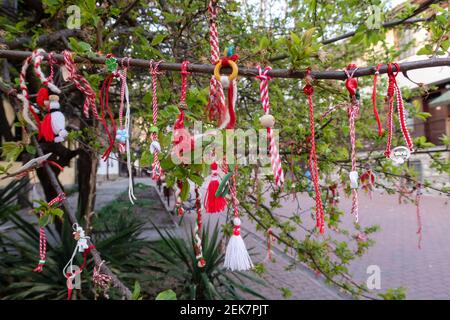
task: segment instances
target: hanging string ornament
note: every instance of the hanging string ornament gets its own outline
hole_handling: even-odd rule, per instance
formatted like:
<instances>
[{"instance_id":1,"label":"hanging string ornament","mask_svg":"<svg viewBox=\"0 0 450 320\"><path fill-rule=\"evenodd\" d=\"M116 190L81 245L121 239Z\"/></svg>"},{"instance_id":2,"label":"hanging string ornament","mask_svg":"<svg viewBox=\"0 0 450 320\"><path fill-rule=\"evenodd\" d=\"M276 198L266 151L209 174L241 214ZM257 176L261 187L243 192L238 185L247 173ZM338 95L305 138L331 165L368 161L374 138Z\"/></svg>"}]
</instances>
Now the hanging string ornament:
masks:
<instances>
[{"instance_id":1,"label":"hanging string ornament","mask_svg":"<svg viewBox=\"0 0 450 320\"><path fill-rule=\"evenodd\" d=\"M225 57L217 61L214 71L214 75L217 81L221 83L223 88L227 90L227 108L224 114L221 114L220 118L221 118L220 122L219 129L224 129L222 128L231 129L235 127L236 121L235 106L237 99L237 83L236 79L238 74L238 68L236 62L238 60L238 56L232 52L235 50L231 47L225 51ZM232 73L228 76L224 75L220 75L220 71L222 67L229 67L232 69Z\"/></svg>"},{"instance_id":2,"label":"hanging string ornament","mask_svg":"<svg viewBox=\"0 0 450 320\"><path fill-rule=\"evenodd\" d=\"M338 189L337 190L338 186L337 183L335 183L331 185L330 184L329 189L331 193L331 197L329 199L329 204L332 206L336 207L339 202L340 199Z\"/></svg>"},{"instance_id":3,"label":"hanging string ornament","mask_svg":"<svg viewBox=\"0 0 450 320\"><path fill-rule=\"evenodd\" d=\"M271 67L266 67L263 71L260 66L257 66L258 71L259 75L255 77L260 81L260 94L262 106L265 113L260 119L261 125L266 128L267 132L267 137L269 144L269 152L271 160L272 171L274 176L276 185L281 188L283 184L284 180L284 174L278 149L276 144L276 140L273 134L273 127L275 123L274 117L270 113L269 115L270 109L268 85L271 78L268 75L268 73L271 69Z\"/></svg>"},{"instance_id":4,"label":"hanging string ornament","mask_svg":"<svg viewBox=\"0 0 450 320\"><path fill-rule=\"evenodd\" d=\"M267 231L267 255L265 259L266 262L267 260L272 262L274 261L272 249L272 244L275 243L276 239L273 233L272 228L269 228Z\"/></svg>"},{"instance_id":5,"label":"hanging string ornament","mask_svg":"<svg viewBox=\"0 0 450 320\"><path fill-rule=\"evenodd\" d=\"M63 269L63 275L67 280L68 296L68 300L70 300L72 295L73 287L73 280L79 275L80 275L85 268L87 263L87 256L95 246L93 245L89 245L89 237L85 233L82 227L76 223L72 226L74 231L73 236L77 243L70 259ZM83 261L82 265L78 268L74 268L73 261L75 257L77 252L83 253Z\"/></svg>"},{"instance_id":6,"label":"hanging string ornament","mask_svg":"<svg viewBox=\"0 0 450 320\"><path fill-rule=\"evenodd\" d=\"M355 218L356 222L358 222L358 175L356 163L356 133L355 122L357 117L359 113L360 107L358 87L357 79L353 77L358 68L355 64L349 64L344 71L347 77L345 85L350 95L351 102L348 108L349 125L350 129L351 153L351 171L349 174L350 182L350 186L352 190L352 209L351 211ZM350 75L349 70L353 70Z\"/></svg>"},{"instance_id":7,"label":"hanging string ornament","mask_svg":"<svg viewBox=\"0 0 450 320\"><path fill-rule=\"evenodd\" d=\"M204 205L206 213L219 213L223 211L227 207L227 202L226 198L220 194L217 194L220 184L219 179L218 169L218 165L215 161L210 165L211 171L210 180L207 189L204 200Z\"/></svg>"},{"instance_id":8,"label":"hanging string ornament","mask_svg":"<svg viewBox=\"0 0 450 320\"><path fill-rule=\"evenodd\" d=\"M378 64L376 68L375 74L373 80L373 86L372 97L373 111L377 122L378 130L378 135L381 137L383 134L383 130L379 115L377 108L377 80L379 73L379 71L382 65Z\"/></svg>"},{"instance_id":9,"label":"hanging string ornament","mask_svg":"<svg viewBox=\"0 0 450 320\"><path fill-rule=\"evenodd\" d=\"M119 152L124 153L126 150L127 160L128 178L129 182L128 189L128 194L130 202L134 205L134 200L137 200L134 194L133 179L133 175L131 159L130 133L131 127L131 114L129 96L129 91L127 83L127 72L129 67L129 63L131 59L129 57L121 59L121 70L117 71L121 82L120 100L119 119L119 128L116 133L116 139L119 143ZM125 123L123 123L123 117L124 107L125 109Z\"/></svg>"},{"instance_id":10,"label":"hanging string ornament","mask_svg":"<svg viewBox=\"0 0 450 320\"><path fill-rule=\"evenodd\" d=\"M416 211L417 224L418 228L417 230L418 240L418 249L421 249L422 237L422 221L421 216L420 205L421 197L423 193L423 187L421 183L417 183L416 188L416 195L415 199Z\"/></svg>"},{"instance_id":11,"label":"hanging string ornament","mask_svg":"<svg viewBox=\"0 0 450 320\"><path fill-rule=\"evenodd\" d=\"M27 70L30 65L34 66L35 73L44 86L49 88L53 93L59 94L60 90L53 82L54 71L53 66L57 61L53 58L53 53L48 53L48 60L50 67L50 76L47 78L41 70L41 65L45 52L43 49L35 49L30 56L25 59L19 77L21 92L18 97L22 102L22 112L24 120L34 129L39 131L41 126L41 121L38 115L39 110L30 105L30 99L26 79ZM30 111L34 119L34 123L30 118ZM44 107L44 101L42 101L42 107Z\"/></svg>"},{"instance_id":12,"label":"hanging string ornament","mask_svg":"<svg viewBox=\"0 0 450 320\"><path fill-rule=\"evenodd\" d=\"M48 142L53 142L58 143L64 141L68 134L65 128L65 116L60 110L59 98L56 94L60 94L61 92L52 82L54 74L53 65L57 63L53 57L53 53L48 53L48 59L50 66L50 74L47 79L41 69L41 64L44 58L45 51L39 48L37 54L34 60L34 65L35 73L44 85L48 87L55 94L49 95L47 88L41 88L38 93L37 100L38 104L47 111L39 126L39 135L38 139L43 139Z\"/></svg>"},{"instance_id":13,"label":"hanging string ornament","mask_svg":"<svg viewBox=\"0 0 450 320\"><path fill-rule=\"evenodd\" d=\"M372 200L372 193L374 186L375 180L375 176L369 164L366 164L364 173L362 174L360 178L361 184L362 189L366 192L368 193L370 199Z\"/></svg>"},{"instance_id":14,"label":"hanging string ornament","mask_svg":"<svg viewBox=\"0 0 450 320\"><path fill-rule=\"evenodd\" d=\"M223 89L220 79L218 79L213 75L210 81L210 90L208 104L207 106L209 118L217 120L217 126L220 128L225 128L229 119L227 119L228 112ZM208 6L209 20L209 35L211 51L211 63L214 65L218 63L220 55L219 43L217 27L216 21L217 17L217 1L215 0L210 1Z\"/></svg>"},{"instance_id":15,"label":"hanging string ornament","mask_svg":"<svg viewBox=\"0 0 450 320\"><path fill-rule=\"evenodd\" d=\"M305 94L308 98L309 110L309 116L311 136L309 138L310 145L309 164L309 168L311 179L313 183L315 192L316 210L316 226L321 234L323 234L325 229L324 228L325 225L324 220L324 212L319 181L319 173L317 157L315 143L315 131L314 110L314 106L312 98L313 92L314 94L314 89L311 83L312 83L311 69L309 67L306 71L306 84L303 90Z\"/></svg>"},{"instance_id":16,"label":"hanging string ornament","mask_svg":"<svg viewBox=\"0 0 450 320\"><path fill-rule=\"evenodd\" d=\"M385 157L391 157L391 149L393 130L394 97L396 97L396 102L399 120L402 133L405 141L407 145L408 151L413 151L413 144L407 127L405 115L404 105L402 96L401 91L396 81L396 77L400 71L400 67L398 63L391 63L387 65L388 69L388 73L389 81L387 95L387 100L389 104L389 108L387 120L388 133L387 142L385 153ZM396 72L392 71L395 66Z\"/></svg>"},{"instance_id":17,"label":"hanging string ornament","mask_svg":"<svg viewBox=\"0 0 450 320\"><path fill-rule=\"evenodd\" d=\"M247 250L241 234L241 221L239 215L239 202L237 196L236 185L237 165L234 165L231 169L232 175L228 183L234 215L233 222L233 233L228 243L226 250L224 264L225 268L232 271L243 271L253 269L253 264ZM228 165L224 157L223 168L224 173L228 173Z\"/></svg>"},{"instance_id":18,"label":"hanging string ornament","mask_svg":"<svg viewBox=\"0 0 450 320\"><path fill-rule=\"evenodd\" d=\"M65 81L73 82L77 89L82 92L85 97L83 108L83 113L87 119L89 116L89 108L93 116L97 121L102 119L99 117L96 105L96 95L94 91L89 83L77 70L75 62L74 63L73 53L65 49L62 54L64 58L64 64L61 68L62 74Z\"/></svg>"},{"instance_id":19,"label":"hanging string ornament","mask_svg":"<svg viewBox=\"0 0 450 320\"><path fill-rule=\"evenodd\" d=\"M39 232L39 257L40 259L37 266L37 267L32 271L41 273L46 262L47 242L45 227L41 226L40 225ZM61 203L65 198L65 194L64 193L60 193L60 194L49 202L48 203L48 207L50 208L57 203ZM39 218L42 218L44 212L40 212ZM35 191L35 185L33 185L33 193L37 192Z\"/></svg>"},{"instance_id":20,"label":"hanging string ornament","mask_svg":"<svg viewBox=\"0 0 450 320\"><path fill-rule=\"evenodd\" d=\"M152 98L153 124L150 128L152 143L151 141L150 150L151 154L153 154L152 173L152 180L157 181L164 177L164 173L161 167L158 155L161 151L161 147L158 141L158 129L157 125L158 115L158 108L157 85L157 76L162 73L158 71L161 61L154 63L152 60L150 63L150 71L152 78Z\"/></svg>"},{"instance_id":21,"label":"hanging string ornament","mask_svg":"<svg viewBox=\"0 0 450 320\"><path fill-rule=\"evenodd\" d=\"M201 268L205 267L206 263L202 252L202 242L201 238L202 222L202 213L201 196L198 185L195 187L196 203L195 201L197 217L196 218L196 223L194 229L194 249L197 261L197 265Z\"/></svg>"},{"instance_id":22,"label":"hanging string ornament","mask_svg":"<svg viewBox=\"0 0 450 320\"><path fill-rule=\"evenodd\" d=\"M116 58L111 54L107 54L105 63L107 70L110 74L106 77L102 84L99 96L99 101L101 109L101 121L106 130L108 137L109 145L102 156L102 158L105 162L108 158L113 149L114 143L116 136L116 130L117 130L113 114L109 105L109 90L112 82L115 77L119 78L120 76L118 69L118 63ZM106 118L108 115L111 122L112 131L110 131ZM122 131L120 135L122 137Z\"/></svg>"},{"instance_id":23,"label":"hanging string ornament","mask_svg":"<svg viewBox=\"0 0 450 320\"><path fill-rule=\"evenodd\" d=\"M109 299L109 297L108 292L111 286L112 278L112 277L106 274L102 273L101 274L101 269L105 261L103 260L98 266L94 266L92 278L94 285L97 289L97 290L102 291L105 298Z\"/></svg>"},{"instance_id":24,"label":"hanging string ornament","mask_svg":"<svg viewBox=\"0 0 450 320\"><path fill-rule=\"evenodd\" d=\"M185 116L184 108L186 110L187 81L187 77L189 73L187 70L188 61L183 61L181 68L181 93L179 105L178 104L179 113L173 127L173 142L172 157L179 159L181 163L186 163L190 154L189 152L192 146L192 141L186 131L184 122ZM183 189L183 183L181 180L177 180L177 188L175 191L175 200L176 198L175 207L180 217L184 214L183 202L181 197L181 193Z\"/></svg>"}]
</instances>

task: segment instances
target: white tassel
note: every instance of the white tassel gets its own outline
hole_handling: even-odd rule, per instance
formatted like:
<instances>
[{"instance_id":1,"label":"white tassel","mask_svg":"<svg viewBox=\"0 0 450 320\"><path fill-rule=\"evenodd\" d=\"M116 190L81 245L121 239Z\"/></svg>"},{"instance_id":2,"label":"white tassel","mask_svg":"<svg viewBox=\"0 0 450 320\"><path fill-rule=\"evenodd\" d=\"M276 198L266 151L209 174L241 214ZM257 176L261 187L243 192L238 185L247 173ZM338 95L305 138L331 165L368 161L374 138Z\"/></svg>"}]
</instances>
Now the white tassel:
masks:
<instances>
[{"instance_id":1,"label":"white tassel","mask_svg":"<svg viewBox=\"0 0 450 320\"><path fill-rule=\"evenodd\" d=\"M240 234L240 229L241 221L237 216L233 220L234 227L233 234L231 237L227 246L225 257L224 266L227 270L236 271L244 271L249 270L253 268L253 264L250 257L248 253L244 242Z\"/></svg>"},{"instance_id":2,"label":"white tassel","mask_svg":"<svg viewBox=\"0 0 450 320\"><path fill-rule=\"evenodd\" d=\"M131 155L130 146L130 134L128 134L126 142L127 161L127 165L129 178L129 182L128 193L130 202L134 205L134 200L136 200L137 199L134 194L133 180L132 173ZM125 81L125 93L126 105L125 126L126 130L130 130L130 114L129 93L128 86L126 83L126 77L123 77L121 81Z\"/></svg>"}]
</instances>

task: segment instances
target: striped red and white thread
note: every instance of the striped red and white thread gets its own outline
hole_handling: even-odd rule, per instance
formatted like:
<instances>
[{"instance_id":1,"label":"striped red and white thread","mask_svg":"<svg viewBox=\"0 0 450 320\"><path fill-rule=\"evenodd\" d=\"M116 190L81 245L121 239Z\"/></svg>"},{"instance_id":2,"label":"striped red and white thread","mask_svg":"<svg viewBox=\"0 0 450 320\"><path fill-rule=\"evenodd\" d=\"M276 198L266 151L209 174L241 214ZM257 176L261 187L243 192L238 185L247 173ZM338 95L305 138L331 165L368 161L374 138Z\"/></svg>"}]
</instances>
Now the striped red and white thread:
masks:
<instances>
[{"instance_id":1,"label":"striped red and white thread","mask_svg":"<svg viewBox=\"0 0 450 320\"><path fill-rule=\"evenodd\" d=\"M39 254L40 260L37 266L33 271L36 272L42 272L46 260L47 242L45 227L40 227L39 234ZM60 193L60 194L49 202L48 201L48 206L51 207L57 202L61 202L65 199L65 195L64 193ZM40 212L40 217L42 217L43 212Z\"/></svg>"},{"instance_id":2,"label":"striped red and white thread","mask_svg":"<svg viewBox=\"0 0 450 320\"><path fill-rule=\"evenodd\" d=\"M36 54L35 53L34 64L34 69L37 76L39 78L43 85L47 86L51 91L57 94L61 94L61 90L53 83L53 77L54 73L53 69L53 65L56 61L52 58L53 54L51 53L48 54L48 59L50 66L50 73L49 77L46 77L41 68L41 64L44 58L45 50L39 48L34 51Z\"/></svg>"},{"instance_id":3,"label":"striped red and white thread","mask_svg":"<svg viewBox=\"0 0 450 320\"><path fill-rule=\"evenodd\" d=\"M96 95L94 91L89 83L82 75L77 72L76 65L73 59L73 55L70 51L64 50L63 53L64 61L64 65L69 73L68 80L72 81L75 85L77 89L81 91L84 95L85 99L83 107L83 112L86 118L89 118L89 109L91 109L92 114L95 119L100 119L96 106Z\"/></svg>"},{"instance_id":4,"label":"striped red and white thread","mask_svg":"<svg viewBox=\"0 0 450 320\"><path fill-rule=\"evenodd\" d=\"M275 139L273 134L273 130L270 126L267 129L267 137L269 141L269 151L271 159L271 165L277 187L281 187L284 181L284 174L278 150ZM270 111L270 107L268 87L268 82L270 81L270 77L266 74L271 70L271 67L266 67L263 71L259 65L257 68L259 73L259 75L255 77L260 80L260 95L263 109L266 115L268 115Z\"/></svg>"},{"instance_id":5,"label":"striped red and white thread","mask_svg":"<svg viewBox=\"0 0 450 320\"><path fill-rule=\"evenodd\" d=\"M220 116L221 110L225 110L226 106L225 96L223 91L223 87L220 81L217 80L213 74L210 80L210 92L208 106L210 117L219 118L219 127L225 127L227 123L220 123ZM208 11L210 16L209 33L209 39L211 51L211 63L215 64L219 61L220 55L219 41L216 21L217 15L217 8L214 2L210 0L208 7Z\"/></svg>"},{"instance_id":6,"label":"striped red and white thread","mask_svg":"<svg viewBox=\"0 0 450 320\"><path fill-rule=\"evenodd\" d=\"M154 64L153 60L150 64L150 71L152 78L152 103L153 125L155 127L157 127L158 115L158 107L157 86L157 77L160 73L158 69L159 65L162 61L156 62ZM156 181L164 176L160 163L159 158L159 154L158 150L154 150L152 168L152 179ZM152 142L154 141L158 141L158 133L154 131L151 135Z\"/></svg>"},{"instance_id":7,"label":"striped red and white thread","mask_svg":"<svg viewBox=\"0 0 450 320\"><path fill-rule=\"evenodd\" d=\"M351 171L357 171L356 160L356 131L355 124L356 118L359 112L359 102L357 102L355 97L353 97L353 101L348 111L349 117L350 134L351 146ZM357 188L352 188L352 209L351 211L355 218L357 223L359 219L358 210L358 192Z\"/></svg>"}]
</instances>

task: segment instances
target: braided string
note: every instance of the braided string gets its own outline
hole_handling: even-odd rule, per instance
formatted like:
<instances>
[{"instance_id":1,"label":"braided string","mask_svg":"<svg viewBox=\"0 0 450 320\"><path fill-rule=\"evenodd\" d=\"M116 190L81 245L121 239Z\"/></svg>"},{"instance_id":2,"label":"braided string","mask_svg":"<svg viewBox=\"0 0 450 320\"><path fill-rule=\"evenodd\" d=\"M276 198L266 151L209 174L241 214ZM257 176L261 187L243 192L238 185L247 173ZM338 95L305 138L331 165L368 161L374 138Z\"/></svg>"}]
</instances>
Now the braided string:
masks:
<instances>
[{"instance_id":1,"label":"braided string","mask_svg":"<svg viewBox=\"0 0 450 320\"><path fill-rule=\"evenodd\" d=\"M222 121L221 116L225 112L226 114L226 108L225 97L222 86L221 82L216 79L213 74L210 80L210 91L208 105L208 114L210 119L217 118L220 125ZM208 7L208 11L210 16L209 23L209 39L211 51L211 63L215 64L219 61L220 57L220 52L218 34L216 20L217 16L217 12L216 1L210 1Z\"/></svg>"},{"instance_id":2,"label":"braided string","mask_svg":"<svg viewBox=\"0 0 450 320\"><path fill-rule=\"evenodd\" d=\"M416 214L418 229L416 233L418 234L418 248L421 249L422 237L422 222L421 217L420 204L422 192L422 186L419 182L416 187L417 188L415 201L416 209Z\"/></svg>"},{"instance_id":3,"label":"braided string","mask_svg":"<svg viewBox=\"0 0 450 320\"><path fill-rule=\"evenodd\" d=\"M158 107L157 86L157 76L162 73L159 70L159 66L162 61L159 61L155 63L152 61L150 64L150 71L152 78L152 100L153 122L153 127L157 129L158 113ZM163 177L164 173L161 167L159 159L159 151L156 147L153 150L152 177L152 179L156 181ZM158 132L152 132L151 135L152 143L158 143Z\"/></svg>"},{"instance_id":4,"label":"braided string","mask_svg":"<svg viewBox=\"0 0 450 320\"><path fill-rule=\"evenodd\" d=\"M40 259L38 264L37 267L32 271L41 273L46 262L47 242L45 227L41 226L39 229L39 255ZM60 193L53 199L49 202L48 201L48 206L51 207L56 203L60 203L61 202L65 199L65 195L64 193ZM43 215L43 212L41 211L39 215L40 219Z\"/></svg>"},{"instance_id":5,"label":"braided string","mask_svg":"<svg viewBox=\"0 0 450 320\"><path fill-rule=\"evenodd\" d=\"M48 61L50 65L50 73L49 77L46 77L41 68L41 64L44 58L45 50L44 50L40 48L34 51L35 55L34 60L34 66L35 72L38 78L39 78L43 85L47 86L51 91L57 94L61 93L60 89L53 83L53 79L54 73L53 66L56 62L56 61L53 56L54 54L49 52L48 57Z\"/></svg>"},{"instance_id":6,"label":"braided string","mask_svg":"<svg viewBox=\"0 0 450 320\"><path fill-rule=\"evenodd\" d=\"M318 163L316 151L315 140L315 131L314 110L314 106L312 96L314 92L314 88L311 84L311 69L308 67L306 75L306 83L307 83L303 89L308 98L309 108L309 115L310 127L311 135L309 139L310 143L309 166L311 175L315 191L316 211L316 226L321 234L325 233L324 232L324 211L323 204L321 196L321 191L319 183L319 178Z\"/></svg>"},{"instance_id":7,"label":"braided string","mask_svg":"<svg viewBox=\"0 0 450 320\"><path fill-rule=\"evenodd\" d=\"M278 187L281 187L284 181L284 174L278 150L275 139L273 135L273 131L272 127L267 127L267 137L269 141L269 152L271 159L271 164L275 182ZM271 78L267 74L272 68L267 66L263 71L260 66L257 66L258 71L259 75L255 77L260 81L260 93L261 101L265 114L268 115L270 111L270 104L269 99L268 84Z\"/></svg>"},{"instance_id":8,"label":"braided string","mask_svg":"<svg viewBox=\"0 0 450 320\"><path fill-rule=\"evenodd\" d=\"M378 130L378 135L381 137L383 134L383 130L382 126L377 108L377 80L379 73L379 71L382 65L378 64L376 67L375 76L374 74L373 83L372 99L373 107L373 111L377 122Z\"/></svg>"},{"instance_id":9,"label":"braided string","mask_svg":"<svg viewBox=\"0 0 450 320\"><path fill-rule=\"evenodd\" d=\"M202 212L201 197L199 189L199 188L196 184L195 188L196 202L195 201L197 215L196 219L196 223L194 229L194 249L197 261L198 267L203 268L206 264L205 260L202 253L202 242L201 238L202 222Z\"/></svg>"},{"instance_id":10,"label":"braided string","mask_svg":"<svg viewBox=\"0 0 450 320\"><path fill-rule=\"evenodd\" d=\"M357 117L359 113L360 105L358 100L356 96L357 82L356 82L355 92L351 91L351 89L347 87L348 90L351 96L351 103L348 108L348 112L350 132L351 152L351 172L357 172L356 157L356 131L355 122ZM351 212L354 216L357 223L359 219L358 210L358 194L357 187L352 187L352 207ZM353 70L351 76L346 68L344 71L347 76L347 81L356 80L353 76L358 68L354 65L349 65L349 70L351 66Z\"/></svg>"},{"instance_id":11,"label":"braided string","mask_svg":"<svg viewBox=\"0 0 450 320\"><path fill-rule=\"evenodd\" d=\"M89 118L89 109L91 109L92 114L95 119L100 119L97 109L96 104L96 95L94 91L89 83L82 75L77 72L76 65L73 58L73 53L65 49L63 52L64 61L64 65L68 72L68 80L72 81L75 85L77 89L81 91L84 95L85 99L83 107L83 112L86 118Z\"/></svg>"},{"instance_id":12,"label":"braided string","mask_svg":"<svg viewBox=\"0 0 450 320\"><path fill-rule=\"evenodd\" d=\"M413 148L413 143L411 138L406 124L406 120L403 100L401 92L396 80L396 76L400 71L400 67L398 63L394 63L392 64L388 64L388 75L389 79L388 86L387 96L389 104L389 108L387 120L388 132L387 142L385 152L385 157L390 157L391 153L392 138L394 129L393 126L394 100L394 96L396 97L397 111L403 137L408 147L412 152ZM392 71L394 66L396 68L396 72Z\"/></svg>"}]
</instances>

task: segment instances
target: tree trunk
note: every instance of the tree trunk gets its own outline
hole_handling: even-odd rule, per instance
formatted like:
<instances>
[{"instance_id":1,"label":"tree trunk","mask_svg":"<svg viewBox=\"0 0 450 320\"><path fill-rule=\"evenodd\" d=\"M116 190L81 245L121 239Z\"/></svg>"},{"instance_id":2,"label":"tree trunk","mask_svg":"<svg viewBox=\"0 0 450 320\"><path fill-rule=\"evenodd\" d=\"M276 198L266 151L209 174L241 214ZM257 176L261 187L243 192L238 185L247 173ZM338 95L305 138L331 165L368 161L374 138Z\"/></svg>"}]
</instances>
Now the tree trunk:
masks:
<instances>
[{"instance_id":1,"label":"tree trunk","mask_svg":"<svg viewBox=\"0 0 450 320\"><path fill-rule=\"evenodd\" d=\"M89 150L83 149L79 154L77 170L78 172L78 186L79 190L78 203L78 211L81 218L87 216L93 212L95 208L96 194L97 171L98 159L97 154Z\"/></svg>"}]
</instances>

